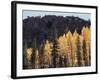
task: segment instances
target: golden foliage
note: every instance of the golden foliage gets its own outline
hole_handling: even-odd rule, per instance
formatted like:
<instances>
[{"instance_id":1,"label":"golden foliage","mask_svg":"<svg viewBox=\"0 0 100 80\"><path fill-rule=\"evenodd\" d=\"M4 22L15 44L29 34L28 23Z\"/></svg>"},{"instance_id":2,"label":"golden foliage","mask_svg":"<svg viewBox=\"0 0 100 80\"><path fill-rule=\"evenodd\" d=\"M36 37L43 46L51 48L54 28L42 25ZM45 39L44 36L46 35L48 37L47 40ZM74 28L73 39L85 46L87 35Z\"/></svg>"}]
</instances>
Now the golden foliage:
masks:
<instances>
[{"instance_id":1,"label":"golden foliage","mask_svg":"<svg viewBox=\"0 0 100 80\"><path fill-rule=\"evenodd\" d=\"M77 33L76 29L74 32L75 33L72 33L69 31L65 33L57 39L57 42L59 43L57 43L59 47L57 55L58 54L59 56L57 57L61 56L64 56L67 60L69 62L64 63L68 65L66 66L82 66L86 65L85 62L88 62L87 66L88 65L90 65L90 44L91 38L90 29L86 26L85 28L84 26L81 32L81 34ZM53 43L48 40L46 40L44 45L43 52L43 57L45 63L45 60L49 67L49 63L51 66L52 62L51 63L52 59L51 57L52 57L51 53L52 54ZM38 68L39 61L38 63L39 57L39 52L37 49L35 53L36 55L36 57L37 61L36 59L37 66ZM32 53L32 48L28 48L27 51L28 57L30 60L30 57ZM84 45L83 41L85 41L86 48L83 48L83 43ZM84 54L83 50L86 49L86 51ZM88 59L84 60L84 57ZM77 60L79 59L82 61ZM86 56L83 55L85 54ZM81 58L78 58L79 57ZM58 59L59 61L59 58ZM79 64L80 63L82 64Z\"/></svg>"},{"instance_id":2,"label":"golden foliage","mask_svg":"<svg viewBox=\"0 0 100 80\"><path fill-rule=\"evenodd\" d=\"M54 45L47 40L46 41L44 48L44 61L48 63L49 64L51 64L51 57L52 47Z\"/></svg>"},{"instance_id":3,"label":"golden foliage","mask_svg":"<svg viewBox=\"0 0 100 80\"><path fill-rule=\"evenodd\" d=\"M90 29L87 27L83 27L82 31L82 35L85 41L89 42L91 37L89 36L91 36L90 33Z\"/></svg>"},{"instance_id":4,"label":"golden foliage","mask_svg":"<svg viewBox=\"0 0 100 80\"><path fill-rule=\"evenodd\" d=\"M28 48L27 51L27 57L29 61L31 58L32 52L32 48Z\"/></svg>"},{"instance_id":5,"label":"golden foliage","mask_svg":"<svg viewBox=\"0 0 100 80\"><path fill-rule=\"evenodd\" d=\"M51 46L52 48L52 43L50 43L47 39L44 47L44 55L48 57L51 55L51 50L52 52Z\"/></svg>"}]
</instances>

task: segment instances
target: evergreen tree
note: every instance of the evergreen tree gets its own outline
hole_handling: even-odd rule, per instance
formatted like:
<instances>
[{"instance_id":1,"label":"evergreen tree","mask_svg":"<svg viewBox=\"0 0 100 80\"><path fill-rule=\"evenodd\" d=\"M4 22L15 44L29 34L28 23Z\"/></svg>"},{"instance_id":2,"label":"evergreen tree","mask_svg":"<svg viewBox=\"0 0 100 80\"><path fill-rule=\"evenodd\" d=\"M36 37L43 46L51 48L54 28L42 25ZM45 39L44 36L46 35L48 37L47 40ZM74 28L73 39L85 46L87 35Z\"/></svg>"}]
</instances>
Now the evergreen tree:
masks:
<instances>
[{"instance_id":1,"label":"evergreen tree","mask_svg":"<svg viewBox=\"0 0 100 80\"><path fill-rule=\"evenodd\" d=\"M27 57L27 42L26 40L24 45L23 52L23 69L26 69L27 67L28 62Z\"/></svg>"},{"instance_id":2,"label":"evergreen tree","mask_svg":"<svg viewBox=\"0 0 100 80\"><path fill-rule=\"evenodd\" d=\"M77 43L77 56L78 66L82 66L83 64L82 62L83 60L82 56L83 58L82 52L82 48L80 40L80 36L78 34Z\"/></svg>"},{"instance_id":3,"label":"evergreen tree","mask_svg":"<svg viewBox=\"0 0 100 80\"><path fill-rule=\"evenodd\" d=\"M31 60L32 64L32 68L35 68L35 59L36 53L35 55L36 51L36 38L34 38L32 44L32 48L33 48L32 53L31 57L32 55Z\"/></svg>"},{"instance_id":4,"label":"evergreen tree","mask_svg":"<svg viewBox=\"0 0 100 80\"><path fill-rule=\"evenodd\" d=\"M88 64L88 60L87 51L86 42L87 41L83 40L83 56L85 64L86 67Z\"/></svg>"},{"instance_id":5,"label":"evergreen tree","mask_svg":"<svg viewBox=\"0 0 100 80\"><path fill-rule=\"evenodd\" d=\"M55 26L53 30L54 30L53 36L54 36L52 49L52 55L51 53L52 57L52 67L55 67L53 68L57 67L58 62L57 61L58 54L59 52L59 48L57 39L57 35L58 37L56 28Z\"/></svg>"},{"instance_id":6,"label":"evergreen tree","mask_svg":"<svg viewBox=\"0 0 100 80\"><path fill-rule=\"evenodd\" d=\"M44 68L44 53L45 41L43 41L42 45L41 43L40 52L39 56L40 54L40 67L43 68Z\"/></svg>"},{"instance_id":7,"label":"evergreen tree","mask_svg":"<svg viewBox=\"0 0 100 80\"><path fill-rule=\"evenodd\" d=\"M57 67L57 62L58 64L57 60L58 54L59 50L58 52L59 47L56 39L55 38L53 42L52 53L52 63L53 67Z\"/></svg>"}]
</instances>

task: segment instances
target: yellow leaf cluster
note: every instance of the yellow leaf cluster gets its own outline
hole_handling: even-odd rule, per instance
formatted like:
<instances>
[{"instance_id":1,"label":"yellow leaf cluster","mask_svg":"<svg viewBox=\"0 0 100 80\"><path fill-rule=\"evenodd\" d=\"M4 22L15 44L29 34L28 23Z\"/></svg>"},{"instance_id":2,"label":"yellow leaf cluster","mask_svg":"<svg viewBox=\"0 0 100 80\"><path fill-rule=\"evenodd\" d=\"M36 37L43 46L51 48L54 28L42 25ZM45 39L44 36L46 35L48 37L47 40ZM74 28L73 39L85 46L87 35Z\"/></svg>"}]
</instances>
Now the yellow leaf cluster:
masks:
<instances>
[{"instance_id":1,"label":"yellow leaf cluster","mask_svg":"<svg viewBox=\"0 0 100 80\"><path fill-rule=\"evenodd\" d=\"M44 55L48 57L51 55L52 48L50 47L52 47L52 43L50 43L47 39L44 47Z\"/></svg>"},{"instance_id":2,"label":"yellow leaf cluster","mask_svg":"<svg viewBox=\"0 0 100 80\"><path fill-rule=\"evenodd\" d=\"M90 41L91 36L90 31L91 30L87 27L83 27L82 31L82 35L85 41Z\"/></svg>"}]
</instances>

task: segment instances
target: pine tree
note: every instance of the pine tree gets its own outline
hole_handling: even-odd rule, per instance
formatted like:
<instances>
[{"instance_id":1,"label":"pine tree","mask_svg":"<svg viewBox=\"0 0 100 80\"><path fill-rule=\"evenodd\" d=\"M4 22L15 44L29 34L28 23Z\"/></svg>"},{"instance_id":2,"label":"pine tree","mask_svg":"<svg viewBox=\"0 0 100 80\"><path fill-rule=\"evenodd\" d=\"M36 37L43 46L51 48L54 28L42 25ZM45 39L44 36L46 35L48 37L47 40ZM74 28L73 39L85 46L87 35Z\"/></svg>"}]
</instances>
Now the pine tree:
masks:
<instances>
[{"instance_id":1,"label":"pine tree","mask_svg":"<svg viewBox=\"0 0 100 80\"><path fill-rule=\"evenodd\" d=\"M57 59L58 57L59 51L59 47L57 37L58 37L56 27L54 27L54 31L53 36L54 36L52 49L52 55L51 53L52 57L52 67L55 67L53 68L57 67L58 63Z\"/></svg>"},{"instance_id":2,"label":"pine tree","mask_svg":"<svg viewBox=\"0 0 100 80\"><path fill-rule=\"evenodd\" d=\"M85 64L86 67L88 65L87 54L86 42L87 41L83 40L83 56Z\"/></svg>"},{"instance_id":3,"label":"pine tree","mask_svg":"<svg viewBox=\"0 0 100 80\"><path fill-rule=\"evenodd\" d=\"M43 68L44 68L44 53L45 41L43 41L42 45L41 43L40 52L40 67Z\"/></svg>"},{"instance_id":4,"label":"pine tree","mask_svg":"<svg viewBox=\"0 0 100 80\"><path fill-rule=\"evenodd\" d=\"M23 56L23 69L27 69L28 60L27 59L27 41L25 41L25 44L23 50L24 51Z\"/></svg>"},{"instance_id":5,"label":"pine tree","mask_svg":"<svg viewBox=\"0 0 100 80\"><path fill-rule=\"evenodd\" d=\"M78 66L83 66L83 55L82 50L82 46L81 43L82 45L81 40L80 38L82 37L79 35L78 34L77 43L77 56Z\"/></svg>"},{"instance_id":6,"label":"pine tree","mask_svg":"<svg viewBox=\"0 0 100 80\"><path fill-rule=\"evenodd\" d=\"M52 53L52 63L53 67L57 67L58 62L57 61L58 54L59 50L58 52L59 48L58 43L56 39L55 38L53 42Z\"/></svg>"},{"instance_id":7,"label":"pine tree","mask_svg":"<svg viewBox=\"0 0 100 80\"><path fill-rule=\"evenodd\" d=\"M31 60L32 64L32 68L35 68L35 59L36 53L35 55L36 51L36 48L37 50L36 45L36 38L34 38L32 44L32 48L33 48L32 53L31 57L32 55Z\"/></svg>"}]
</instances>

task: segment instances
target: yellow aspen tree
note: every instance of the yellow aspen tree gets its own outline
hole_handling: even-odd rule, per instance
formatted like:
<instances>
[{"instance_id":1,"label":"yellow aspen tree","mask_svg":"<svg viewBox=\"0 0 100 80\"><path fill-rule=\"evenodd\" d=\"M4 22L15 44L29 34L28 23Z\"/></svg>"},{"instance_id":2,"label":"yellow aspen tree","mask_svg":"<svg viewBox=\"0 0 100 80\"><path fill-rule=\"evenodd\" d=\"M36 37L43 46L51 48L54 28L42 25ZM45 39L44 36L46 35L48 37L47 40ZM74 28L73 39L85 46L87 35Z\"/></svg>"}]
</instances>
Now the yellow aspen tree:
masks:
<instances>
[{"instance_id":1,"label":"yellow aspen tree","mask_svg":"<svg viewBox=\"0 0 100 80\"><path fill-rule=\"evenodd\" d=\"M59 37L58 41L59 45L59 55L66 55L66 52L67 42L65 34L64 35Z\"/></svg>"},{"instance_id":2,"label":"yellow aspen tree","mask_svg":"<svg viewBox=\"0 0 100 80\"><path fill-rule=\"evenodd\" d=\"M67 42L66 54L67 56L68 62L68 66L72 66L72 60L73 62L72 57L72 33L69 31L66 36Z\"/></svg>"},{"instance_id":3,"label":"yellow aspen tree","mask_svg":"<svg viewBox=\"0 0 100 80\"><path fill-rule=\"evenodd\" d=\"M85 27L83 27L82 31L82 35L84 40L83 45L83 51L85 63L86 66L89 66L91 63L91 57L90 50L91 44L90 46L91 41L91 37L90 30L87 26ZM84 49L85 49L85 50L84 51Z\"/></svg>"},{"instance_id":4,"label":"yellow aspen tree","mask_svg":"<svg viewBox=\"0 0 100 80\"><path fill-rule=\"evenodd\" d=\"M44 62L46 66L45 67L47 66L48 68L50 64L51 66L51 52L52 50L51 46L52 48L52 43L50 43L47 39L44 47Z\"/></svg>"},{"instance_id":5,"label":"yellow aspen tree","mask_svg":"<svg viewBox=\"0 0 100 80\"><path fill-rule=\"evenodd\" d=\"M67 56L67 41L66 34L68 33L64 34L62 35L64 36L60 36L58 40L59 50L59 58L60 62L59 60L61 67L67 67L68 66L67 61L68 63Z\"/></svg>"},{"instance_id":6,"label":"yellow aspen tree","mask_svg":"<svg viewBox=\"0 0 100 80\"><path fill-rule=\"evenodd\" d=\"M39 52L36 48L35 55L36 53L35 58L35 67L36 69L40 68L39 62L40 64L39 57Z\"/></svg>"},{"instance_id":7,"label":"yellow aspen tree","mask_svg":"<svg viewBox=\"0 0 100 80\"><path fill-rule=\"evenodd\" d=\"M28 68L31 68L32 66L31 60L32 56L31 57L32 53L32 48L27 48L27 59L28 63L26 64L28 64Z\"/></svg>"},{"instance_id":8,"label":"yellow aspen tree","mask_svg":"<svg viewBox=\"0 0 100 80\"><path fill-rule=\"evenodd\" d=\"M73 48L72 59L73 57L72 63L73 61L73 66L78 66L77 55L77 42L78 34L76 30L75 31L73 34L72 43Z\"/></svg>"},{"instance_id":9,"label":"yellow aspen tree","mask_svg":"<svg viewBox=\"0 0 100 80\"><path fill-rule=\"evenodd\" d=\"M87 27L83 27L82 32L81 32L84 39L86 41L89 43L91 38L90 29Z\"/></svg>"},{"instance_id":10,"label":"yellow aspen tree","mask_svg":"<svg viewBox=\"0 0 100 80\"><path fill-rule=\"evenodd\" d=\"M80 49L81 53L80 51L81 55L80 58L81 56L81 60L80 63L81 61L81 66L84 66L85 65L84 61L83 52L83 36L81 35L79 36L80 42Z\"/></svg>"},{"instance_id":11,"label":"yellow aspen tree","mask_svg":"<svg viewBox=\"0 0 100 80\"><path fill-rule=\"evenodd\" d=\"M29 61L31 60L32 48L27 48L27 57Z\"/></svg>"}]
</instances>

